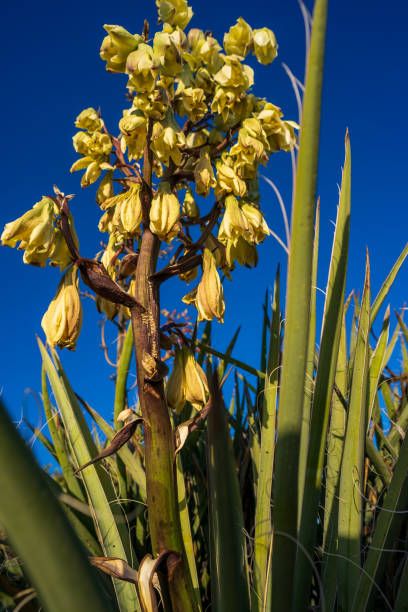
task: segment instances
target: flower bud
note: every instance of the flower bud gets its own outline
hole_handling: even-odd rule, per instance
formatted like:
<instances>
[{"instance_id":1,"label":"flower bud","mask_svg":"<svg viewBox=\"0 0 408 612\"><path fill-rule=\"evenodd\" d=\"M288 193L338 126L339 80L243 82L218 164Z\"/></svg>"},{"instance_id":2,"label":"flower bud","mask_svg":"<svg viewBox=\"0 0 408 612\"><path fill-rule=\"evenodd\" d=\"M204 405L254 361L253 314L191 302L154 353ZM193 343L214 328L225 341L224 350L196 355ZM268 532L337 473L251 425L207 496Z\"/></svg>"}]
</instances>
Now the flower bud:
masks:
<instances>
[{"instance_id":1,"label":"flower bud","mask_svg":"<svg viewBox=\"0 0 408 612\"><path fill-rule=\"evenodd\" d=\"M198 410L202 408L206 403L209 396L209 390L206 376L201 366L197 363L191 350L186 347L183 347L184 359L184 375L185 395L186 401L190 402L195 409Z\"/></svg>"},{"instance_id":2,"label":"flower bud","mask_svg":"<svg viewBox=\"0 0 408 612\"><path fill-rule=\"evenodd\" d=\"M166 386L166 397L168 406L178 413L184 408L186 402L184 382L184 359L182 350L176 347L174 361L172 370Z\"/></svg>"},{"instance_id":3,"label":"flower bud","mask_svg":"<svg viewBox=\"0 0 408 612\"><path fill-rule=\"evenodd\" d=\"M211 188L215 187L216 181L209 154L207 150L204 147L200 152L200 157L194 168L194 177L196 188L196 193L205 197L207 197Z\"/></svg>"},{"instance_id":4,"label":"flower bud","mask_svg":"<svg viewBox=\"0 0 408 612\"><path fill-rule=\"evenodd\" d=\"M273 62L277 55L277 51L278 47L274 33L268 28L264 27L253 31L253 41L254 53L258 61L262 64L267 65Z\"/></svg>"},{"instance_id":5,"label":"flower bud","mask_svg":"<svg viewBox=\"0 0 408 612\"><path fill-rule=\"evenodd\" d=\"M78 288L78 283L77 268L73 266L66 271L59 284L56 295L52 301L42 319L41 325L46 335L48 344L53 347L58 346L61 348L65 347L71 350L75 349L82 323L82 308Z\"/></svg>"},{"instance_id":6,"label":"flower bud","mask_svg":"<svg viewBox=\"0 0 408 612\"><path fill-rule=\"evenodd\" d=\"M133 183L120 203L120 214L121 230L124 229L120 233L126 234L129 237L134 237L140 233L140 224L142 220L142 207L140 197L140 185Z\"/></svg>"},{"instance_id":7,"label":"flower bud","mask_svg":"<svg viewBox=\"0 0 408 612\"><path fill-rule=\"evenodd\" d=\"M184 215L191 219L198 219L200 216L200 212L198 206L195 201L192 191L189 189L187 189L182 207L182 211Z\"/></svg>"},{"instance_id":8,"label":"flower bud","mask_svg":"<svg viewBox=\"0 0 408 612\"><path fill-rule=\"evenodd\" d=\"M251 49L252 45L252 30L248 23L243 18L239 18L235 26L232 26L229 31L224 37L224 49L228 55L234 54L245 58Z\"/></svg>"},{"instance_id":9,"label":"flower bud","mask_svg":"<svg viewBox=\"0 0 408 612\"><path fill-rule=\"evenodd\" d=\"M180 213L180 207L178 199L171 190L169 182L161 182L157 192L153 198L150 213L150 230L159 237L160 240L170 243L172 239L176 236L179 231L179 226L178 221Z\"/></svg>"},{"instance_id":10,"label":"flower bud","mask_svg":"<svg viewBox=\"0 0 408 612\"><path fill-rule=\"evenodd\" d=\"M198 312L198 321L211 320L215 317L223 324L223 317L225 309L225 305L222 285L217 271L215 259L210 250L204 248L203 259L203 273L198 287L184 297L182 301L187 304L194 304Z\"/></svg>"}]
</instances>

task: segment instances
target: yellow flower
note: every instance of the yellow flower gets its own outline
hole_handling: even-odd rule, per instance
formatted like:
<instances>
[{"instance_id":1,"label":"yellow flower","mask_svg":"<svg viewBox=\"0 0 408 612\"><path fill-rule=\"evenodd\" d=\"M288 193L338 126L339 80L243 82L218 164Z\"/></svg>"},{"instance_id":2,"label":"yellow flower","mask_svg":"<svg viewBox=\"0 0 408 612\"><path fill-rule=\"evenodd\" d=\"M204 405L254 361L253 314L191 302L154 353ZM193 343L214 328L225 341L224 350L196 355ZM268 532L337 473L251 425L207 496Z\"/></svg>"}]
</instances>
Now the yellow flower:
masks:
<instances>
[{"instance_id":1,"label":"yellow flower","mask_svg":"<svg viewBox=\"0 0 408 612\"><path fill-rule=\"evenodd\" d=\"M178 101L178 111L181 116L187 115L194 122L202 118L207 111L207 105L205 99L205 93L203 89L189 87L183 90Z\"/></svg>"},{"instance_id":2,"label":"yellow flower","mask_svg":"<svg viewBox=\"0 0 408 612\"><path fill-rule=\"evenodd\" d=\"M71 350L75 349L82 323L82 309L79 295L77 269L76 267L71 267L64 274L59 284L56 295L52 301L42 319L41 325L46 335L47 341L52 347L59 346L61 349L65 347Z\"/></svg>"},{"instance_id":3,"label":"yellow flower","mask_svg":"<svg viewBox=\"0 0 408 612\"><path fill-rule=\"evenodd\" d=\"M140 233L140 224L142 220L142 207L140 197L140 184L136 183L131 183L130 187L126 190L117 195L105 200L101 206L102 210L107 210L115 206L115 209L111 221L111 231L116 231L128 237L134 237Z\"/></svg>"},{"instance_id":4,"label":"yellow flower","mask_svg":"<svg viewBox=\"0 0 408 612\"><path fill-rule=\"evenodd\" d=\"M197 363L191 350L186 347L183 347L184 357L184 384L186 401L190 402L195 409L199 410L205 405L209 396L209 390L206 376L201 366Z\"/></svg>"},{"instance_id":5,"label":"yellow flower","mask_svg":"<svg viewBox=\"0 0 408 612\"><path fill-rule=\"evenodd\" d=\"M195 201L192 191L189 189L187 189L182 207L182 211L184 215L191 219L198 219L200 216L200 212L198 206Z\"/></svg>"},{"instance_id":6,"label":"yellow flower","mask_svg":"<svg viewBox=\"0 0 408 612\"><path fill-rule=\"evenodd\" d=\"M141 232L140 225L142 218L142 207L140 197L140 184L132 184L126 194L128 196L123 198L120 204L120 216L121 228L120 232L130 237L134 237Z\"/></svg>"},{"instance_id":7,"label":"yellow flower","mask_svg":"<svg viewBox=\"0 0 408 612\"><path fill-rule=\"evenodd\" d=\"M193 10L187 4L187 0L156 0L156 4L158 8L159 17L161 21L169 24L174 27L179 26L183 31L193 16Z\"/></svg>"},{"instance_id":8,"label":"yellow flower","mask_svg":"<svg viewBox=\"0 0 408 612\"><path fill-rule=\"evenodd\" d=\"M223 317L225 310L225 305L222 285L217 271L215 259L210 250L204 248L203 259L203 273L198 287L184 297L182 301L187 304L194 304L198 312L198 321L211 320L215 317L223 324Z\"/></svg>"},{"instance_id":9,"label":"yellow flower","mask_svg":"<svg viewBox=\"0 0 408 612\"><path fill-rule=\"evenodd\" d=\"M150 213L150 230L159 237L160 240L170 243L173 238L178 234L180 228L178 221L180 213L180 207L178 199L171 190L168 182L161 182L157 192L153 198Z\"/></svg>"},{"instance_id":10,"label":"yellow flower","mask_svg":"<svg viewBox=\"0 0 408 612\"><path fill-rule=\"evenodd\" d=\"M270 230L260 210L251 204L244 203L241 208L242 213L247 223L248 229L248 240L257 244L262 243L266 235L270 235Z\"/></svg>"},{"instance_id":11,"label":"yellow flower","mask_svg":"<svg viewBox=\"0 0 408 612\"><path fill-rule=\"evenodd\" d=\"M224 87L240 88L245 90L252 86L254 82L254 72L249 66L241 64L239 56L235 55L229 55L227 56L223 56L224 64L220 70L215 74L214 78L217 83Z\"/></svg>"},{"instance_id":12,"label":"yellow flower","mask_svg":"<svg viewBox=\"0 0 408 612\"><path fill-rule=\"evenodd\" d=\"M113 171L107 171L105 175L99 184L96 194L96 203L101 206L105 200L114 196L113 183L112 178L113 180Z\"/></svg>"},{"instance_id":13,"label":"yellow flower","mask_svg":"<svg viewBox=\"0 0 408 612\"><path fill-rule=\"evenodd\" d=\"M235 197L230 195L225 198L225 206L226 210L219 229L218 238L221 242L226 243L229 239L235 244L240 236L245 237L248 230L248 224L246 218L241 210Z\"/></svg>"},{"instance_id":14,"label":"yellow flower","mask_svg":"<svg viewBox=\"0 0 408 612\"><path fill-rule=\"evenodd\" d=\"M92 108L87 108L80 113L76 119L75 124L76 127L82 130L87 130L88 132L92 132L101 131L103 127L103 120L99 116L96 110Z\"/></svg>"},{"instance_id":15,"label":"yellow flower","mask_svg":"<svg viewBox=\"0 0 408 612\"><path fill-rule=\"evenodd\" d=\"M152 48L148 44L141 43L136 50L129 54L126 61L126 72L129 76L128 87L139 92L149 92L153 90L157 74L157 66L155 61L154 61Z\"/></svg>"},{"instance_id":16,"label":"yellow flower","mask_svg":"<svg viewBox=\"0 0 408 612\"><path fill-rule=\"evenodd\" d=\"M277 55L277 51L278 47L274 33L268 28L265 27L261 29L254 30L253 35L253 41L254 53L260 63L267 65L273 62Z\"/></svg>"},{"instance_id":17,"label":"yellow flower","mask_svg":"<svg viewBox=\"0 0 408 612\"><path fill-rule=\"evenodd\" d=\"M226 244L226 260L228 267L232 269L234 266L234 262L237 261L239 265L244 265L247 267L256 267L258 260L258 256L256 246L247 242L247 240L240 235L236 241L228 240Z\"/></svg>"},{"instance_id":18,"label":"yellow flower","mask_svg":"<svg viewBox=\"0 0 408 612\"><path fill-rule=\"evenodd\" d=\"M150 147L160 162L167 166L168 166L171 158L176 165L179 165L181 161L181 153L180 148L185 145L185 137L183 132L177 126L173 127L171 124L163 125L162 123L156 122L153 127Z\"/></svg>"},{"instance_id":19,"label":"yellow flower","mask_svg":"<svg viewBox=\"0 0 408 612\"><path fill-rule=\"evenodd\" d=\"M147 122L144 116L141 115L140 111L129 113L129 111L125 111L125 115L119 122L119 128L122 135L122 139L128 148L128 154L129 160L140 159L143 154L146 141L147 131Z\"/></svg>"},{"instance_id":20,"label":"yellow flower","mask_svg":"<svg viewBox=\"0 0 408 612\"><path fill-rule=\"evenodd\" d=\"M252 45L252 30L248 23L242 18L238 18L236 25L232 26L229 31L224 37L224 49L228 55L234 54L245 58L251 49Z\"/></svg>"},{"instance_id":21,"label":"yellow flower","mask_svg":"<svg viewBox=\"0 0 408 612\"><path fill-rule=\"evenodd\" d=\"M201 409L205 404L209 396L209 390L206 376L201 366L197 363L191 350L184 345L182 349L176 347L173 368L167 383L166 390L166 394L168 406L173 409L176 413L180 413L185 406L186 402L190 402L194 409Z\"/></svg>"},{"instance_id":22,"label":"yellow flower","mask_svg":"<svg viewBox=\"0 0 408 612\"><path fill-rule=\"evenodd\" d=\"M178 29L173 32L157 32L154 37L153 44L153 51L160 64L160 71L162 75L174 77L180 74L182 69L182 50L187 44L187 38L182 30Z\"/></svg>"},{"instance_id":23,"label":"yellow flower","mask_svg":"<svg viewBox=\"0 0 408 612\"><path fill-rule=\"evenodd\" d=\"M196 193L205 197L207 197L211 188L215 188L216 181L209 154L207 148L200 149L200 156L194 168L194 177L196 188Z\"/></svg>"},{"instance_id":24,"label":"yellow flower","mask_svg":"<svg viewBox=\"0 0 408 612\"><path fill-rule=\"evenodd\" d=\"M219 71L223 65L223 59L220 53L221 47L216 39L210 35L207 35L202 43L199 47L199 55L202 60L205 64L209 72L213 75Z\"/></svg>"},{"instance_id":25,"label":"yellow flower","mask_svg":"<svg viewBox=\"0 0 408 612\"><path fill-rule=\"evenodd\" d=\"M23 259L24 263L28 263L37 266L44 267L51 251L54 245L55 234L54 223L56 211L54 202L50 198L44 197L40 201L35 204L33 208L17 219L5 225L1 238L1 245L6 246L15 247L20 241L19 250L25 249Z\"/></svg>"},{"instance_id":26,"label":"yellow flower","mask_svg":"<svg viewBox=\"0 0 408 612\"><path fill-rule=\"evenodd\" d=\"M107 61L106 69L111 72L125 72L126 61L127 57L132 51L136 50L139 44L144 39L139 35L132 35L127 30L120 26L114 25L104 25L104 29L108 32L108 36L105 37L101 45L100 54L101 59Z\"/></svg>"},{"instance_id":27,"label":"yellow flower","mask_svg":"<svg viewBox=\"0 0 408 612\"><path fill-rule=\"evenodd\" d=\"M221 162L217 164L217 183L214 191L217 199L226 194L231 192L238 197L243 197L246 193L247 190L245 182L239 177L234 168L226 163Z\"/></svg>"}]
</instances>

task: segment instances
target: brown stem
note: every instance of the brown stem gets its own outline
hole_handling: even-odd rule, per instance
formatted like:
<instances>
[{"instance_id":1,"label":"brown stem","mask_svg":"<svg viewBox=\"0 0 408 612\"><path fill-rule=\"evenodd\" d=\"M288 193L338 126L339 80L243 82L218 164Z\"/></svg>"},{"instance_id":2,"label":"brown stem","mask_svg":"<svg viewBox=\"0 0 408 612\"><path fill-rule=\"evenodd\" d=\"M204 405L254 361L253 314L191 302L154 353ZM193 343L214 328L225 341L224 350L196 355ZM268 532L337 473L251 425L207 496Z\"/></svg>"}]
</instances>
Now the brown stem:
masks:
<instances>
[{"instance_id":1,"label":"brown stem","mask_svg":"<svg viewBox=\"0 0 408 612\"><path fill-rule=\"evenodd\" d=\"M157 555L167 550L174 551L182 555L182 560L167 578L173 612L187 612L194 610L194 596L183 544L178 510L176 480L174 469L174 457L175 451L174 438L164 391L163 379L154 382L145 376L146 355L160 360L160 333L159 320L160 314L159 291L159 283L151 278L155 271L160 247L160 240L149 230L148 223L151 198L152 154L147 143L145 151L143 172L144 186L144 228L135 276L136 281L135 299L145 308L130 307L135 350L138 388L144 431L147 498L150 532L153 554Z\"/></svg>"}]
</instances>

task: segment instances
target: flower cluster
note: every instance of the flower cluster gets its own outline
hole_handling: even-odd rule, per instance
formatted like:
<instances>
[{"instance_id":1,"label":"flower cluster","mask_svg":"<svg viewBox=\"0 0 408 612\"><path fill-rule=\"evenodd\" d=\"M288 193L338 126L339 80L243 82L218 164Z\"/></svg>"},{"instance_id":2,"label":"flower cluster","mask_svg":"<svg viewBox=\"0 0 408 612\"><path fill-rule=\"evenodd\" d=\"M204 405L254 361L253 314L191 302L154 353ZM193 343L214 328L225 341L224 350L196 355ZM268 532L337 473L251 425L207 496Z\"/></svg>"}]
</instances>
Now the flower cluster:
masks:
<instances>
[{"instance_id":1,"label":"flower cluster","mask_svg":"<svg viewBox=\"0 0 408 612\"><path fill-rule=\"evenodd\" d=\"M98 229L107 234L106 246L97 258L117 290L133 295L138 252L146 232L155 235L159 243L166 243L174 255L164 268L162 279L177 276L186 284L198 277L197 286L182 299L196 307L199 321L216 319L223 323L225 304L220 272L230 280L235 265L256 266L258 258L257 246L271 233L259 204L258 174L260 165L266 165L272 153L292 150L296 143L296 123L284 119L280 107L253 94L254 70L244 61L251 52L261 64L270 65L277 55L277 41L269 28L254 29L241 17L226 33L221 44L210 32L195 28L185 31L194 13L184 0L157 0L160 30L152 35L146 25L142 33L132 34L120 25L106 25L100 53L108 72L126 75L129 105L123 112L114 137L108 130L99 111L88 107L78 115L75 124L79 131L73 137L74 149L80 156L71 167L71 172L84 170L80 186L87 187L97 181L96 200L102 211ZM72 262L72 248L68 249L60 222L60 211L54 198L44 198L16 221L5 225L1 244L24 249L24 262L44 266L47 260L65 270ZM55 299L42 320L49 344L74 348L80 328L80 313L76 300L77 280L72 268L68 268ZM175 351L180 380L196 376L198 401L182 385L173 392L183 394L171 403L178 411L183 401L203 404L208 390L199 371L191 365L192 356ZM119 314L129 316L127 302L111 301L104 292L96 298L96 307L112 320ZM71 306L77 316L74 323L66 313ZM72 240L78 244L68 209Z\"/></svg>"}]
</instances>

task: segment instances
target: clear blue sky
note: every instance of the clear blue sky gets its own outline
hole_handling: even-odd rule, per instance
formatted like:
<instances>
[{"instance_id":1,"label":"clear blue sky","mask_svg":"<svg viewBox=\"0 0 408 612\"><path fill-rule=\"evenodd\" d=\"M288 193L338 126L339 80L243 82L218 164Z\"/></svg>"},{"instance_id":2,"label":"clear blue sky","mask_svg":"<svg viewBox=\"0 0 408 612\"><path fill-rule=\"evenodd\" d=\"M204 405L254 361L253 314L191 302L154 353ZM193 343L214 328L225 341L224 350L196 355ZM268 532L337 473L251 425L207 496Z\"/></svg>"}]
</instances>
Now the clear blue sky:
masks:
<instances>
[{"instance_id":1,"label":"clear blue sky","mask_svg":"<svg viewBox=\"0 0 408 612\"><path fill-rule=\"evenodd\" d=\"M56 184L67 193L77 193L72 205L83 256L94 256L102 236L94 229L100 214L94 202L94 188L80 190L80 173L70 176L69 169L76 157L71 140L75 130L73 121L83 108L101 106L104 118L113 131L126 104L124 96L125 77L107 74L98 52L104 34L103 23L122 25L132 32L141 32L145 16L153 27L157 19L154 1L122 2L88 0L59 3L43 0L34 3L25 1L8 4L2 30L3 62L1 108L3 145L1 151L2 190L1 227L27 210ZM329 19L323 106L319 184L322 211L319 286L325 286L337 202L346 127L350 129L352 152L352 215L348 289L362 287L365 246L370 250L374 295L407 240L407 104L408 8L402 0L386 5L381 1L329 0ZM40 360L34 334L44 337L39 323L58 285L59 271L54 269L38 269L22 264L22 253L5 247L1 249L3 288L0 306L3 345L0 356L0 383L4 399L16 420L22 411L31 421L39 421L34 399L25 397L25 389L40 390ZM255 28L266 26L274 30L279 44L279 55L271 67L255 66L255 92L283 108L286 118L297 119L297 107L290 83L281 65L284 61L299 78L304 79L304 27L296 0L249 1L199 0L192 5L195 14L190 26L212 30L219 40L240 15ZM225 282L226 314L224 327L217 325L213 345L223 350L239 323L243 326L235 354L257 366L263 300L266 288L271 286L278 261L285 268L285 253L271 237L262 247L257 270L237 269L232 283ZM84 323L76 353L63 352L62 358L75 389L108 418L112 414L113 384L108 377L112 372L99 349L100 333L93 303L84 301ZM264 173L278 185L290 209L290 157L285 153L273 157ZM277 201L267 184L262 188L262 204L269 226L283 238L284 231ZM392 307L402 306L408 298L408 267L406 263L390 296ZM176 283L169 282L163 291L162 306L170 309L179 304L181 293Z\"/></svg>"}]
</instances>

